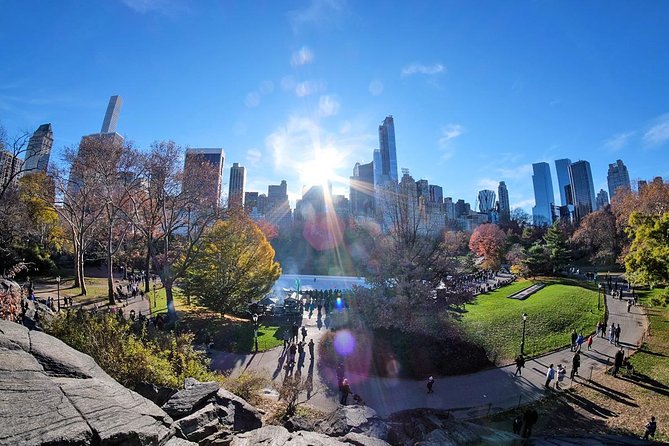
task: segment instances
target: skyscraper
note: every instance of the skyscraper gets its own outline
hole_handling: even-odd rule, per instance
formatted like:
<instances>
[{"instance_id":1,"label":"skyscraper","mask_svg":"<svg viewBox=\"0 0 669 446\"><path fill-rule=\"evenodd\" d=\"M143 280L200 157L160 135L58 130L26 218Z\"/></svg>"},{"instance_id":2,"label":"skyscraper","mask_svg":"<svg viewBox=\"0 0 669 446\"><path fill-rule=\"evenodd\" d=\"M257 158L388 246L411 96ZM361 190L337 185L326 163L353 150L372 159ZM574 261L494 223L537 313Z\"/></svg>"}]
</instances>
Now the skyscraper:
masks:
<instances>
[{"instance_id":1,"label":"skyscraper","mask_svg":"<svg viewBox=\"0 0 669 446\"><path fill-rule=\"evenodd\" d=\"M606 191L602 189L601 188L596 197L596 210L599 210L603 208L607 205L609 204L609 197Z\"/></svg>"},{"instance_id":2,"label":"skyscraper","mask_svg":"<svg viewBox=\"0 0 669 446\"><path fill-rule=\"evenodd\" d=\"M239 165L239 163L234 163L230 170L229 192L228 197L228 208L242 208L244 205L244 191L246 179L246 172L244 167Z\"/></svg>"},{"instance_id":3,"label":"skyscraper","mask_svg":"<svg viewBox=\"0 0 669 446\"><path fill-rule=\"evenodd\" d=\"M280 185L268 185L268 193L265 206L266 210L266 217L269 222L277 226L280 233L289 229L292 221L292 216L287 191L287 184L286 180L282 180Z\"/></svg>"},{"instance_id":4,"label":"skyscraper","mask_svg":"<svg viewBox=\"0 0 669 446\"><path fill-rule=\"evenodd\" d=\"M119 114L121 109L122 103L122 98L118 95L114 95L116 96L111 96L108 105L100 133L115 133Z\"/></svg>"},{"instance_id":5,"label":"skyscraper","mask_svg":"<svg viewBox=\"0 0 669 446\"><path fill-rule=\"evenodd\" d=\"M429 200L429 185L427 180L423 179L416 181L417 195L418 200L422 197L424 202L428 202Z\"/></svg>"},{"instance_id":6,"label":"skyscraper","mask_svg":"<svg viewBox=\"0 0 669 446\"><path fill-rule=\"evenodd\" d=\"M209 198L215 206L219 206L221 201L222 183L223 178L225 154L223 148L188 148L185 155L184 170L184 174L187 178L190 172L196 169L204 163L211 165L215 171L215 178L212 179L211 197ZM201 185L203 188L207 185Z\"/></svg>"},{"instance_id":7,"label":"skyscraper","mask_svg":"<svg viewBox=\"0 0 669 446\"><path fill-rule=\"evenodd\" d=\"M51 123L40 125L38 129L34 132L29 141L25 157L24 170L27 173L38 171L46 172L47 170L50 156L50 152L53 144L53 133Z\"/></svg>"},{"instance_id":8,"label":"skyscraper","mask_svg":"<svg viewBox=\"0 0 669 446\"><path fill-rule=\"evenodd\" d=\"M382 165L381 150L377 149L373 151L373 174L374 184L375 190L381 186L382 182L381 183L382 175Z\"/></svg>"},{"instance_id":9,"label":"skyscraper","mask_svg":"<svg viewBox=\"0 0 669 446\"><path fill-rule=\"evenodd\" d=\"M554 197L553 188L549 164L544 162L533 164L533 176L532 176L535 199L535 205L532 210L534 223L536 225L551 225L553 221L553 215Z\"/></svg>"},{"instance_id":10,"label":"skyscraper","mask_svg":"<svg viewBox=\"0 0 669 446\"><path fill-rule=\"evenodd\" d=\"M596 200L593 181L589 162L581 160L571 164L569 169L570 175L570 181L572 189L572 193L574 208L574 220L578 222L589 213L596 209Z\"/></svg>"},{"instance_id":11,"label":"skyscraper","mask_svg":"<svg viewBox=\"0 0 669 446\"><path fill-rule=\"evenodd\" d=\"M0 193L8 189L18 186L18 182L21 171L23 167L24 161L8 151L2 149L3 145L0 145Z\"/></svg>"},{"instance_id":12,"label":"skyscraper","mask_svg":"<svg viewBox=\"0 0 669 446\"><path fill-rule=\"evenodd\" d=\"M557 175L559 190L561 201L561 206L565 206L573 204L571 200L571 194L568 189L569 184L570 186L569 171L569 167L571 164L571 159L560 159L555 161L556 175Z\"/></svg>"},{"instance_id":13,"label":"skyscraper","mask_svg":"<svg viewBox=\"0 0 669 446\"><path fill-rule=\"evenodd\" d=\"M479 211L482 213L488 214L494 210L495 206L495 192L491 190L482 190L478 192L478 199L477 199L479 207Z\"/></svg>"},{"instance_id":14,"label":"skyscraper","mask_svg":"<svg viewBox=\"0 0 669 446\"><path fill-rule=\"evenodd\" d=\"M394 120L392 116L387 116L379 127L379 146L381 157L381 169L382 181L392 181L396 183L398 182L398 171L396 155Z\"/></svg>"},{"instance_id":15,"label":"skyscraper","mask_svg":"<svg viewBox=\"0 0 669 446\"><path fill-rule=\"evenodd\" d=\"M619 158L614 164L609 164L607 178L609 192L609 196L612 200L618 188L624 188L631 191L631 184L627 168Z\"/></svg>"},{"instance_id":16,"label":"skyscraper","mask_svg":"<svg viewBox=\"0 0 669 446\"><path fill-rule=\"evenodd\" d=\"M373 216L374 210L374 180L375 166L373 162L365 164L356 163L353 172L353 176L350 177L350 200L351 212L356 216Z\"/></svg>"},{"instance_id":17,"label":"skyscraper","mask_svg":"<svg viewBox=\"0 0 669 446\"><path fill-rule=\"evenodd\" d=\"M508 190L504 181L500 181L498 188L498 194L499 212L500 220L504 222L510 220L510 205L509 201Z\"/></svg>"},{"instance_id":18,"label":"skyscraper","mask_svg":"<svg viewBox=\"0 0 669 446\"><path fill-rule=\"evenodd\" d=\"M429 185L429 195L430 199L429 201L433 203L442 204L443 202L443 189L441 186L435 185Z\"/></svg>"}]
</instances>

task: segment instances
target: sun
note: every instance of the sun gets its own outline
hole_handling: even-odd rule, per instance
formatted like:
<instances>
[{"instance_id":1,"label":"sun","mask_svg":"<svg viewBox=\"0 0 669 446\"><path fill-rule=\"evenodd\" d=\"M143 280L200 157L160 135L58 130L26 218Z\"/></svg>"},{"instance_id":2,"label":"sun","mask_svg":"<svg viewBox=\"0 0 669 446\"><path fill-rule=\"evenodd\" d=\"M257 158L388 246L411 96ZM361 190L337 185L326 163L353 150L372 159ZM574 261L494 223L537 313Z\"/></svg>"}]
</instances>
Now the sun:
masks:
<instances>
[{"instance_id":1,"label":"sun","mask_svg":"<svg viewBox=\"0 0 669 446\"><path fill-rule=\"evenodd\" d=\"M300 179L302 184L307 187L315 185L324 186L326 189L328 184L338 179L337 170L343 166L343 156L332 148L318 149L314 151L314 159L304 161L300 164L299 171Z\"/></svg>"}]
</instances>

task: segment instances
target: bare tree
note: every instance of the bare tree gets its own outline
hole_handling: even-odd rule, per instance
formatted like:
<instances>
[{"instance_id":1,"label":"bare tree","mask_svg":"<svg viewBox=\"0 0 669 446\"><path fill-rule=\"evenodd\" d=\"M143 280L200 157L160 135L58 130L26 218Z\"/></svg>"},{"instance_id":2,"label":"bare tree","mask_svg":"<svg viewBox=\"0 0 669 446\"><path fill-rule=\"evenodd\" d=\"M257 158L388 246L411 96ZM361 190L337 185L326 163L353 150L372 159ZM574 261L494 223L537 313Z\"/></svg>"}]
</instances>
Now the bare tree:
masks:
<instances>
[{"instance_id":1,"label":"bare tree","mask_svg":"<svg viewBox=\"0 0 669 446\"><path fill-rule=\"evenodd\" d=\"M6 194L17 186L18 180L26 171L24 158L26 154L31 133L26 131L20 133L12 137L8 137L5 129L0 122L0 202L5 198Z\"/></svg>"}]
</instances>

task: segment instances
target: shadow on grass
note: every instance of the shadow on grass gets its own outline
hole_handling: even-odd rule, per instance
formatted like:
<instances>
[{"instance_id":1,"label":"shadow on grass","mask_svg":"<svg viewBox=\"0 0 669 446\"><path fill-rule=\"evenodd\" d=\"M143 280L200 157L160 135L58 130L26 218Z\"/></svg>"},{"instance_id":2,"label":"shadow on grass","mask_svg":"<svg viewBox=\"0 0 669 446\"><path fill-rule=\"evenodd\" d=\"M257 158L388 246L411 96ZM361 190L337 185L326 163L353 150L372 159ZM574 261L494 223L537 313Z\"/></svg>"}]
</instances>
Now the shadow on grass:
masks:
<instances>
[{"instance_id":1,"label":"shadow on grass","mask_svg":"<svg viewBox=\"0 0 669 446\"><path fill-rule=\"evenodd\" d=\"M669 397L669 387L653 379L648 376L643 374L635 373L632 377L619 376L620 379L624 380L643 388L667 397Z\"/></svg>"},{"instance_id":2,"label":"shadow on grass","mask_svg":"<svg viewBox=\"0 0 669 446\"><path fill-rule=\"evenodd\" d=\"M632 407L639 407L639 405L632 401L635 401L624 393L613 390L599 384L595 382L581 381L580 380L580 384L591 389L600 393L605 396L622 404Z\"/></svg>"},{"instance_id":3,"label":"shadow on grass","mask_svg":"<svg viewBox=\"0 0 669 446\"><path fill-rule=\"evenodd\" d=\"M564 400L579 407L593 415L604 418L608 418L616 415L616 413L585 398L579 395L572 392L564 392L563 395Z\"/></svg>"}]
</instances>

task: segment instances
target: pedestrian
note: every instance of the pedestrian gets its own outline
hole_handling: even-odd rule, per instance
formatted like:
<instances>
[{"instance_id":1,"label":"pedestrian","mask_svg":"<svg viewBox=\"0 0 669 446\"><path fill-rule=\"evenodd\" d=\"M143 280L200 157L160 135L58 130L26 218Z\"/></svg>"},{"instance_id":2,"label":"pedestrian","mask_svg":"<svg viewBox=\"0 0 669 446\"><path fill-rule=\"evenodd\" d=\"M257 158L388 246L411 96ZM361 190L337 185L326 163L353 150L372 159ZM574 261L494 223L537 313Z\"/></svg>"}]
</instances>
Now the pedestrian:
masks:
<instances>
[{"instance_id":1,"label":"pedestrian","mask_svg":"<svg viewBox=\"0 0 669 446\"><path fill-rule=\"evenodd\" d=\"M350 386L347 379L345 377L342 382L341 390L341 397L340 402L342 405L346 405L348 396L351 392Z\"/></svg>"},{"instance_id":2,"label":"pedestrian","mask_svg":"<svg viewBox=\"0 0 669 446\"><path fill-rule=\"evenodd\" d=\"M632 300L630 299L628 299L627 304L627 311L629 314L632 304Z\"/></svg>"},{"instance_id":3,"label":"pedestrian","mask_svg":"<svg viewBox=\"0 0 669 446\"><path fill-rule=\"evenodd\" d=\"M622 365L624 360L624 351L622 347L621 347L619 351L615 354L614 361L614 363L613 376L616 377L619 369Z\"/></svg>"},{"instance_id":4,"label":"pedestrian","mask_svg":"<svg viewBox=\"0 0 669 446\"><path fill-rule=\"evenodd\" d=\"M573 381L575 376L579 376L578 374L578 370L580 366L580 353L577 351L573 357L572 362L572 368L570 377Z\"/></svg>"},{"instance_id":5,"label":"pedestrian","mask_svg":"<svg viewBox=\"0 0 669 446\"><path fill-rule=\"evenodd\" d=\"M313 362L314 356L314 350L315 344L313 340L314 339L310 339L309 344L308 342L308 347L310 355L310 360L312 360Z\"/></svg>"},{"instance_id":6,"label":"pedestrian","mask_svg":"<svg viewBox=\"0 0 669 446\"><path fill-rule=\"evenodd\" d=\"M302 338L302 342L305 342L307 334L307 330L305 326L302 326L301 330Z\"/></svg>"},{"instance_id":7,"label":"pedestrian","mask_svg":"<svg viewBox=\"0 0 669 446\"><path fill-rule=\"evenodd\" d=\"M525 363L525 359L522 354L520 354L515 358L516 370L513 376L521 375L522 377L522 368L524 367Z\"/></svg>"},{"instance_id":8,"label":"pedestrian","mask_svg":"<svg viewBox=\"0 0 669 446\"><path fill-rule=\"evenodd\" d=\"M612 345L614 343L615 339L615 325L613 322L609 330L609 341Z\"/></svg>"},{"instance_id":9,"label":"pedestrian","mask_svg":"<svg viewBox=\"0 0 669 446\"><path fill-rule=\"evenodd\" d=\"M549 368L547 369L546 376L545 388L550 390L550 383L555 377L555 372L554 365L550 364Z\"/></svg>"},{"instance_id":10,"label":"pedestrian","mask_svg":"<svg viewBox=\"0 0 669 446\"><path fill-rule=\"evenodd\" d=\"M289 366L291 366L295 364L295 360L297 349L297 347L295 343L291 343L289 349Z\"/></svg>"},{"instance_id":11,"label":"pedestrian","mask_svg":"<svg viewBox=\"0 0 669 446\"><path fill-rule=\"evenodd\" d=\"M521 431L521 429L523 422L523 418L520 414L514 418L513 423L513 432L514 434L519 435Z\"/></svg>"},{"instance_id":12,"label":"pedestrian","mask_svg":"<svg viewBox=\"0 0 669 446\"><path fill-rule=\"evenodd\" d=\"M577 347L576 351L578 352L581 351L582 345L584 341L584 338L582 334L579 334L576 341Z\"/></svg>"},{"instance_id":13,"label":"pedestrian","mask_svg":"<svg viewBox=\"0 0 669 446\"><path fill-rule=\"evenodd\" d=\"M571 342L570 351L574 351L576 347L576 343L578 335L577 334L575 330L576 329L573 329L571 335Z\"/></svg>"},{"instance_id":14,"label":"pedestrian","mask_svg":"<svg viewBox=\"0 0 669 446\"><path fill-rule=\"evenodd\" d=\"M292 329L292 334L291 341L293 342L297 342L298 338L298 331L299 329L296 323L297 322L293 322L291 329Z\"/></svg>"},{"instance_id":15,"label":"pedestrian","mask_svg":"<svg viewBox=\"0 0 669 446\"><path fill-rule=\"evenodd\" d=\"M341 388L344 377L345 370L344 363L340 362L337 367L336 374L337 374L338 384Z\"/></svg>"},{"instance_id":16,"label":"pedestrian","mask_svg":"<svg viewBox=\"0 0 669 446\"><path fill-rule=\"evenodd\" d=\"M286 330L285 328L283 335L284 350L288 348L290 344L290 335L287 328Z\"/></svg>"},{"instance_id":17,"label":"pedestrian","mask_svg":"<svg viewBox=\"0 0 669 446\"><path fill-rule=\"evenodd\" d=\"M433 376L430 376L427 381L427 394L435 392L433 390L434 380Z\"/></svg>"},{"instance_id":18,"label":"pedestrian","mask_svg":"<svg viewBox=\"0 0 669 446\"><path fill-rule=\"evenodd\" d=\"M649 422L645 425L645 432L643 438L644 440L648 440L650 435L650 437L654 437L654 435L656 431L657 426L656 421L654 416L651 416L651 418Z\"/></svg>"},{"instance_id":19,"label":"pedestrian","mask_svg":"<svg viewBox=\"0 0 669 446\"><path fill-rule=\"evenodd\" d=\"M558 364L557 375L556 383L555 384L555 388L559 390L561 388L560 385L563 381L566 375L566 369L561 365L563 364Z\"/></svg>"},{"instance_id":20,"label":"pedestrian","mask_svg":"<svg viewBox=\"0 0 669 446\"><path fill-rule=\"evenodd\" d=\"M620 324L617 324L617 326L615 329L615 344L618 345L619 345L620 341L620 337L621 331Z\"/></svg>"},{"instance_id":21,"label":"pedestrian","mask_svg":"<svg viewBox=\"0 0 669 446\"><path fill-rule=\"evenodd\" d=\"M587 344L587 350L590 352L593 341L593 335L591 335L588 337Z\"/></svg>"}]
</instances>

